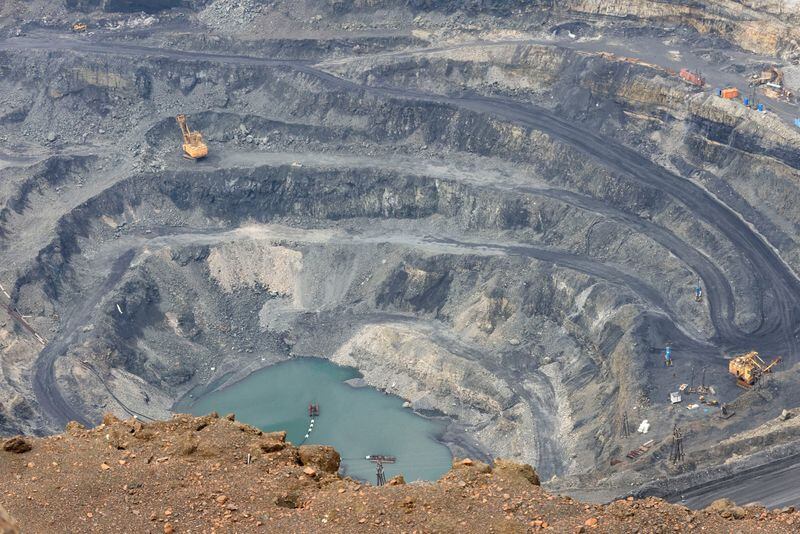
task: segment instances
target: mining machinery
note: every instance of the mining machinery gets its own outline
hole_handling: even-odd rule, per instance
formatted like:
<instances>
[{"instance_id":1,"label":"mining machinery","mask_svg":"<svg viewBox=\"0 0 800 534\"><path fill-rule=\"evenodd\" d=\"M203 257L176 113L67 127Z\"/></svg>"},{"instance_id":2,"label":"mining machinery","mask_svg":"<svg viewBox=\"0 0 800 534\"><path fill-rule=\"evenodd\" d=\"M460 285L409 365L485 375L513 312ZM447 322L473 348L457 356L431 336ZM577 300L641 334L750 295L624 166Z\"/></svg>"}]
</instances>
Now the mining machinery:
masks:
<instances>
[{"instance_id":1,"label":"mining machinery","mask_svg":"<svg viewBox=\"0 0 800 534\"><path fill-rule=\"evenodd\" d=\"M765 69L759 74L754 74L751 78L750 84L755 86L768 84L777 87L782 87L784 75L781 70L775 67L770 67Z\"/></svg>"},{"instance_id":2,"label":"mining machinery","mask_svg":"<svg viewBox=\"0 0 800 534\"><path fill-rule=\"evenodd\" d=\"M746 389L750 388L760 379L762 375L768 372L781 361L780 357L775 358L772 362L768 364L759 356L758 352L753 351L737 356L730 360L729 365L729 372L737 378L737 385Z\"/></svg>"},{"instance_id":3,"label":"mining machinery","mask_svg":"<svg viewBox=\"0 0 800 534\"><path fill-rule=\"evenodd\" d=\"M183 149L185 158L196 160L207 156L208 152L208 148L204 141L201 133L197 131L191 131L186 123L186 116L182 114L175 117L181 129L183 137Z\"/></svg>"}]
</instances>

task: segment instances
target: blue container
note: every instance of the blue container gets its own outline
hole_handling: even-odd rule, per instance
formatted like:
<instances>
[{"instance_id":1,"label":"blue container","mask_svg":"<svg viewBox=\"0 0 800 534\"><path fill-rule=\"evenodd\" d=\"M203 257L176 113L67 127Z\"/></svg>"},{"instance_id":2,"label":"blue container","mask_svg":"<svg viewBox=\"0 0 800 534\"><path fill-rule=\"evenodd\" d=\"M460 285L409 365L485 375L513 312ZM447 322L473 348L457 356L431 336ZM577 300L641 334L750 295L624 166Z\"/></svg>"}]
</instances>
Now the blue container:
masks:
<instances>
[{"instance_id":1,"label":"blue container","mask_svg":"<svg viewBox=\"0 0 800 534\"><path fill-rule=\"evenodd\" d=\"M745 106L749 106L750 105L750 101L748 97L744 97L743 102Z\"/></svg>"},{"instance_id":2,"label":"blue container","mask_svg":"<svg viewBox=\"0 0 800 534\"><path fill-rule=\"evenodd\" d=\"M757 109L759 112L763 112L765 111L764 106L763 104L759 103L757 107Z\"/></svg>"},{"instance_id":3,"label":"blue container","mask_svg":"<svg viewBox=\"0 0 800 534\"><path fill-rule=\"evenodd\" d=\"M800 128L800 118L796 118L794 121L795 126L799 128Z\"/></svg>"}]
</instances>

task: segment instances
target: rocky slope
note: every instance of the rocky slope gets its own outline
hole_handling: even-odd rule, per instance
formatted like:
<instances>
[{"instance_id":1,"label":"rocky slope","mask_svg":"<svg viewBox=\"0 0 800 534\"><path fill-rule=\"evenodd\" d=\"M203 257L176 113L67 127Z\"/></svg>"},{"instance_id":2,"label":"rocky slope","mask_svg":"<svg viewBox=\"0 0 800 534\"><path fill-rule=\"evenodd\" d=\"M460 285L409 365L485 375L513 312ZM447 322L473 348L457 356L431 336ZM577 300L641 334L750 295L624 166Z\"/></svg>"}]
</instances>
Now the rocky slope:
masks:
<instances>
[{"instance_id":1,"label":"rocky slope","mask_svg":"<svg viewBox=\"0 0 800 534\"><path fill-rule=\"evenodd\" d=\"M20 526L0 511L0 529L4 534L58 530L172 533L209 530L219 532L537 532L663 532L684 531L735 532L795 532L800 520L800 511L769 511L759 506L740 507L721 499L704 511L694 511L653 498L641 500L623 499L607 505L586 505L570 498L550 495L541 489L536 472L529 466L497 459L492 466L467 459L454 461L453 469L436 482L407 485L398 476L381 488L338 477L339 455L332 448L316 445L294 447L281 432L265 434L245 424L213 415L203 417L175 416L169 421L149 423L105 417L104 423L90 430L72 422L64 434L34 439L13 438L5 440L0 455L0 478L4 480L0 500Z\"/></svg>"}]
</instances>

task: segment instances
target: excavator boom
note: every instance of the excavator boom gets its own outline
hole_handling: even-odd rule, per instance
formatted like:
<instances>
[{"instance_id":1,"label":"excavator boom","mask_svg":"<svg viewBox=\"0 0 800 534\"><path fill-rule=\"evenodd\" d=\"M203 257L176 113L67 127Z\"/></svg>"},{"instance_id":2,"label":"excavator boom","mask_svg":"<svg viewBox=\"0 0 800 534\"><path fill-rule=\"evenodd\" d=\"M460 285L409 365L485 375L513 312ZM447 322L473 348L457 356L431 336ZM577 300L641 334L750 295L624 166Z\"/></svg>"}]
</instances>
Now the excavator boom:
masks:
<instances>
[{"instance_id":1,"label":"excavator boom","mask_svg":"<svg viewBox=\"0 0 800 534\"><path fill-rule=\"evenodd\" d=\"M782 359L781 357L778 357L774 360L766 367L763 370L764 373L768 372L775 366L779 363L780 363Z\"/></svg>"},{"instance_id":2,"label":"excavator boom","mask_svg":"<svg viewBox=\"0 0 800 534\"><path fill-rule=\"evenodd\" d=\"M190 143L190 131L186 123L186 119L185 115L181 114L176 117L176 119L181 129L182 134L184 143Z\"/></svg>"}]
</instances>

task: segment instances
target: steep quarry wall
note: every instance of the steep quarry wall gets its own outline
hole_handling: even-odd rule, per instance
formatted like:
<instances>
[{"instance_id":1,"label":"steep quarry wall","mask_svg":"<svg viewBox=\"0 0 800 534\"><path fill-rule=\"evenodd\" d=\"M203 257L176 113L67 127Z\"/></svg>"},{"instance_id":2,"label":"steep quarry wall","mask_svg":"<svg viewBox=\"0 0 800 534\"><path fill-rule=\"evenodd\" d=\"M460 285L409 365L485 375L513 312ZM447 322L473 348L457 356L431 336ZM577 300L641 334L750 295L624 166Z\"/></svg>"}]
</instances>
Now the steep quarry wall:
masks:
<instances>
[{"instance_id":1,"label":"steep quarry wall","mask_svg":"<svg viewBox=\"0 0 800 534\"><path fill-rule=\"evenodd\" d=\"M572 463L556 438L580 442L571 425L574 397L583 394L562 383L599 366L606 367L604 352L594 352L622 306L638 307L636 296L609 298L617 289L585 277L586 291L574 291L576 280L566 272L562 287L541 282L553 274L536 259L536 251L510 249L500 242L495 251L456 241L425 244L410 236L424 229L411 222L441 220L452 234L484 228L520 228L515 219L486 217L514 199L505 195L484 197L467 216L452 208L474 192L448 183L410 177L406 182L373 170L358 177L359 187L341 187L355 175L284 167L238 171L228 179L211 172L204 187L195 172L170 178L137 177L120 184L74 213L62 228L85 229L74 244L108 242L108 253L140 249L135 269L121 279L119 289L100 297L100 313L70 351L75 359L104 375L120 369L124 375L111 381L137 412L162 413L164 399L218 378L242 376L232 369L252 369L297 353L329 356L338 363L356 365L369 383L408 398L416 408L447 414L469 427L480 425L479 439L490 452L535 460L545 473L563 473ZM354 239L336 230L295 230L256 226L239 233L221 232L220 223L269 222L278 217L307 218L311 214L323 220L386 217L399 220L376 234ZM68 272L84 272L90 264L62 249L70 266L64 277L46 276L47 286L65 301L78 289ZM90 391L96 387L97 376L65 367L58 374L71 391ZM175 233L162 226L181 212L213 232L206 235L198 229ZM337 261L349 274L329 281L331 253L321 254L322 245L340 251ZM337 337L327 338L306 315L311 311L329 318L325 330L343 328ZM89 414L102 410L92 395L70 397ZM588 324L566 332L561 325L569 313ZM346 326L334 317L342 313L355 314L355 325ZM424 317L435 317L444 325L431 330ZM373 248L381 245L384 259L376 265ZM598 297L607 301L594 312L589 309ZM479 283L474 272L495 273ZM158 229L162 236L146 237L148 228ZM514 284L500 283L503 271ZM328 194L308 194L319 186ZM30 278L20 288L40 283ZM44 264L39 272L52 273ZM631 373L625 382L637 382ZM223 186L225 195L213 193Z\"/></svg>"}]
</instances>

